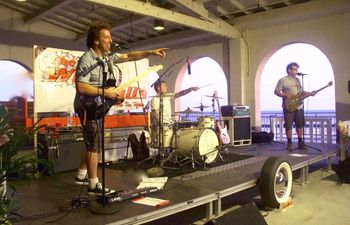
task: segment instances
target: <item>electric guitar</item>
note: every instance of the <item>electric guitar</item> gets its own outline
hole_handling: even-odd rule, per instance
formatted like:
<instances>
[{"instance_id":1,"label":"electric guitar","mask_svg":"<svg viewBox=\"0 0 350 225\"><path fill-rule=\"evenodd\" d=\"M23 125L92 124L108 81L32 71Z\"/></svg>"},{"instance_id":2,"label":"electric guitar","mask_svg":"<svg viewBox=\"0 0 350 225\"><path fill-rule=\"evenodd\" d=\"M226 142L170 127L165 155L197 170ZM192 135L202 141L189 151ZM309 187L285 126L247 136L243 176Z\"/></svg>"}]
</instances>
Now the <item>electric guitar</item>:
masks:
<instances>
[{"instance_id":1,"label":"electric guitar","mask_svg":"<svg viewBox=\"0 0 350 225\"><path fill-rule=\"evenodd\" d=\"M216 121L216 128L219 135L220 144L229 144L230 142L230 138L228 134L226 124L225 126L224 122L222 118L221 109L219 102L219 100L217 97L215 92L214 95L214 99L215 99L218 106L219 114L219 121Z\"/></svg>"},{"instance_id":2,"label":"electric guitar","mask_svg":"<svg viewBox=\"0 0 350 225\"><path fill-rule=\"evenodd\" d=\"M109 110L113 105L122 103L125 100L122 98L117 98L113 99L105 97L99 96L90 96L82 95L81 98L83 105L83 106L87 113L87 119L101 119ZM126 88L130 85L144 78L150 74L154 72L156 72L163 68L163 66L161 65L155 65L157 66L150 67L137 76L135 76L131 79L124 83L116 87L112 85L108 85L108 81L107 84L107 88L114 88L117 92L122 90ZM103 111L103 107L102 103L103 97L105 101L105 106Z\"/></svg>"},{"instance_id":3,"label":"electric guitar","mask_svg":"<svg viewBox=\"0 0 350 225\"><path fill-rule=\"evenodd\" d=\"M308 94L303 94L303 92L299 92L299 93L289 98L285 98L284 105L285 103L285 108L286 108L288 112L292 112L296 111L301 103L302 100L312 95ZM333 83L331 80L327 85L315 91L316 93L324 89L333 85Z\"/></svg>"}]
</instances>

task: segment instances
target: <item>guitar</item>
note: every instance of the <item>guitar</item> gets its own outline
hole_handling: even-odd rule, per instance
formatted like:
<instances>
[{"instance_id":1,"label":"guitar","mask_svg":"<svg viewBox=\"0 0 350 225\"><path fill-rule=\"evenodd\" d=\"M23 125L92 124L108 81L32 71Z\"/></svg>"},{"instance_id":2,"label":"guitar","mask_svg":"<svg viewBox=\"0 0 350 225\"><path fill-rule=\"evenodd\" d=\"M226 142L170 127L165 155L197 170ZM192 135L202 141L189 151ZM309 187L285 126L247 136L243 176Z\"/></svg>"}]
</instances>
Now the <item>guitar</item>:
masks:
<instances>
[{"instance_id":1,"label":"guitar","mask_svg":"<svg viewBox=\"0 0 350 225\"><path fill-rule=\"evenodd\" d=\"M87 113L87 119L101 119L109 110L113 105L122 103L125 100L121 98L117 98L113 99L105 97L99 96L90 96L82 95L81 101L82 99L83 106ZM117 92L122 90L126 88L130 85L144 78L150 74L154 72L156 72L163 68L163 66L161 65L155 65L157 66L150 67L137 76L135 76L131 79L115 88ZM103 109L102 101L104 97L105 103L104 112ZM111 88L115 87L112 85L108 85L107 83L107 88Z\"/></svg>"},{"instance_id":2,"label":"guitar","mask_svg":"<svg viewBox=\"0 0 350 225\"><path fill-rule=\"evenodd\" d=\"M289 98L285 98L284 105L285 103L285 108L286 108L288 112L292 112L296 111L301 103L302 100L312 95L308 94L306 94L306 95L301 92L299 92L299 93ZM333 83L331 80L327 85L315 91L316 93L324 89L333 85Z\"/></svg>"},{"instance_id":3,"label":"guitar","mask_svg":"<svg viewBox=\"0 0 350 225\"><path fill-rule=\"evenodd\" d=\"M218 106L219 114L219 121L216 121L216 129L219 134L220 145L221 144L229 144L230 142L230 138L227 131L227 128L223 121L221 112L221 108L219 102L219 100L216 95L218 94L214 93L214 99L215 99Z\"/></svg>"}]
</instances>

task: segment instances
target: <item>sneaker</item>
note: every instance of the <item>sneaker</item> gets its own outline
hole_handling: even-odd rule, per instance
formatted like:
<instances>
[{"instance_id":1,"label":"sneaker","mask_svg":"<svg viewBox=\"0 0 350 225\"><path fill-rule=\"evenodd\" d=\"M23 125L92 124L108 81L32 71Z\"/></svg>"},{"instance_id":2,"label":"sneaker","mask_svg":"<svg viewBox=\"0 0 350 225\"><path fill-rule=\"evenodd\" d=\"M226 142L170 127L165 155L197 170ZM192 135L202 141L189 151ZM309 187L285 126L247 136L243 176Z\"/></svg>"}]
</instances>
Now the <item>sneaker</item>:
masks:
<instances>
[{"instance_id":1,"label":"sneaker","mask_svg":"<svg viewBox=\"0 0 350 225\"><path fill-rule=\"evenodd\" d=\"M291 152L293 150L293 146L292 143L288 143L287 146L287 150Z\"/></svg>"},{"instance_id":2,"label":"sneaker","mask_svg":"<svg viewBox=\"0 0 350 225\"><path fill-rule=\"evenodd\" d=\"M298 142L298 149L305 150L307 150L308 149L306 145L305 147L305 144L302 142Z\"/></svg>"},{"instance_id":3,"label":"sneaker","mask_svg":"<svg viewBox=\"0 0 350 225\"><path fill-rule=\"evenodd\" d=\"M98 182L95 187L96 188L92 189L89 186L88 189L88 193L89 195L98 196L102 196L103 194L102 183ZM111 194L115 192L116 191L106 188L105 189L105 195Z\"/></svg>"},{"instance_id":4,"label":"sneaker","mask_svg":"<svg viewBox=\"0 0 350 225\"><path fill-rule=\"evenodd\" d=\"M81 179L77 177L75 179L75 183L78 185L88 185L88 178L86 177L82 179Z\"/></svg>"}]
</instances>

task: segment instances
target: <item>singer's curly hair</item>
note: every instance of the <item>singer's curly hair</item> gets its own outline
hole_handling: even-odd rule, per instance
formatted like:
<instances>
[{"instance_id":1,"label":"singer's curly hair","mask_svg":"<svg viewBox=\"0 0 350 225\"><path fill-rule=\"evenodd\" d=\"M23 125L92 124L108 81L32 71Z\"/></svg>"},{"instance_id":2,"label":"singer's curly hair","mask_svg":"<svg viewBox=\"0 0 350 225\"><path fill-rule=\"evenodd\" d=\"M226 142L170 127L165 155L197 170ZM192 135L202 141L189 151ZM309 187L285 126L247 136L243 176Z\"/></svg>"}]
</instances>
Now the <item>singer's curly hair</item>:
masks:
<instances>
[{"instance_id":1,"label":"singer's curly hair","mask_svg":"<svg viewBox=\"0 0 350 225\"><path fill-rule=\"evenodd\" d=\"M158 87L159 89L162 83L163 83L167 84L165 83L167 82L158 80L154 85L154 89L158 94Z\"/></svg>"},{"instance_id":2,"label":"singer's curly hair","mask_svg":"<svg viewBox=\"0 0 350 225\"><path fill-rule=\"evenodd\" d=\"M99 39L99 32L104 29L109 30L110 30L110 25L102 21L95 21L89 28L87 36L86 44L88 48L93 48L94 44L94 41Z\"/></svg>"},{"instance_id":3,"label":"singer's curly hair","mask_svg":"<svg viewBox=\"0 0 350 225\"><path fill-rule=\"evenodd\" d=\"M288 72L292 67L293 66L297 67L298 69L299 67L298 63L294 62L292 62L288 64L286 68L286 72L288 73Z\"/></svg>"}]
</instances>

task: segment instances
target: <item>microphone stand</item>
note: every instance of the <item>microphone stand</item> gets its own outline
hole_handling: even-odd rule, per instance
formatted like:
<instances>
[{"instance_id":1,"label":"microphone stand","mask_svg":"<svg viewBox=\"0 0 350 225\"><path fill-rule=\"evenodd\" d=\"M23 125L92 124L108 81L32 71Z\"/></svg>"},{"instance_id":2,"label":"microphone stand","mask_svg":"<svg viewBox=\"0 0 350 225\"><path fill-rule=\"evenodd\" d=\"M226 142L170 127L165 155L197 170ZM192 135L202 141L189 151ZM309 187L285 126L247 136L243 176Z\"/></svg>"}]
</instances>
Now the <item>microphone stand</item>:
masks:
<instances>
[{"instance_id":1,"label":"microphone stand","mask_svg":"<svg viewBox=\"0 0 350 225\"><path fill-rule=\"evenodd\" d=\"M164 151L164 138L163 117L163 110L164 104L163 99L163 95L161 90L160 89L158 95L159 99L159 103L158 122L158 143L159 153ZM167 70L162 73L159 77L151 86L152 87L157 83L159 83L161 86L162 78L171 68L183 61L186 58L183 58L178 61L173 63ZM161 162L160 164L162 165L163 163ZM170 72L169 75L171 74Z\"/></svg>"},{"instance_id":2,"label":"microphone stand","mask_svg":"<svg viewBox=\"0 0 350 225\"><path fill-rule=\"evenodd\" d=\"M322 150L309 145L306 145L305 142L305 112L304 101L302 105L304 117L304 125L302 129L303 135L302 133L302 137L303 145L309 148L316 150L320 152L322 152ZM302 86L301 84L302 90L302 94L304 91L304 77L306 74L301 73L302 81Z\"/></svg>"},{"instance_id":3,"label":"microphone stand","mask_svg":"<svg viewBox=\"0 0 350 225\"><path fill-rule=\"evenodd\" d=\"M110 206L106 208L107 200L105 190L105 132L105 124L104 126L105 120L105 110L106 106L105 102L105 92L107 76L106 65L110 59L100 60L102 59L98 58L98 63L96 63L102 67L102 99L101 97L102 110L103 114L101 120L102 125L101 126L101 142L102 164L102 189L103 189L101 198L102 204L102 208L97 205L98 204L90 206L90 211L91 211L97 214L110 214L115 213L119 211L119 208Z\"/></svg>"}]
</instances>

